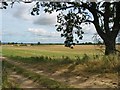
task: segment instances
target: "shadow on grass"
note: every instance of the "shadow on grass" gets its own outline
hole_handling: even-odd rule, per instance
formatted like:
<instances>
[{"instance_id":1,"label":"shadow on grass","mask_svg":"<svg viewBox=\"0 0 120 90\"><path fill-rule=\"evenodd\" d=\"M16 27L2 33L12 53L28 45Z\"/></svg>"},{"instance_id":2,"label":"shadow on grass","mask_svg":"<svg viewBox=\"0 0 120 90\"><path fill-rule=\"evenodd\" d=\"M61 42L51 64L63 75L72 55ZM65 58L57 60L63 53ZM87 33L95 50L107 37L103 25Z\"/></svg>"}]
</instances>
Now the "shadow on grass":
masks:
<instances>
[{"instance_id":1,"label":"shadow on grass","mask_svg":"<svg viewBox=\"0 0 120 90\"><path fill-rule=\"evenodd\" d=\"M90 57L86 54L85 53L82 57L76 56L76 58L74 59L70 59L70 58L66 56L62 56L61 58L52 58L47 56L31 57L27 57L15 56L11 56L7 58L11 58L9 59L13 60L25 63L32 64L44 64L44 66L49 64L49 70L51 67L51 70L54 66L57 67L58 67L62 65L69 65L68 70L67 72L69 73L73 71L73 69L74 71L77 65L77 68L80 64L80 67L84 69L85 72L96 73L105 73L118 72L120 67L120 63L119 59L120 59L117 55L112 56L114 55L106 56L97 56L95 59L93 55L93 58Z\"/></svg>"},{"instance_id":2,"label":"shadow on grass","mask_svg":"<svg viewBox=\"0 0 120 90\"><path fill-rule=\"evenodd\" d=\"M45 56L33 57L28 57L14 56L9 56L8 58L13 60L20 61L26 63L32 63L30 64L35 63L49 63L62 64L69 64L74 62L74 61L70 59L70 58L66 56L67 57L63 56L60 58L55 58L57 59Z\"/></svg>"}]
</instances>

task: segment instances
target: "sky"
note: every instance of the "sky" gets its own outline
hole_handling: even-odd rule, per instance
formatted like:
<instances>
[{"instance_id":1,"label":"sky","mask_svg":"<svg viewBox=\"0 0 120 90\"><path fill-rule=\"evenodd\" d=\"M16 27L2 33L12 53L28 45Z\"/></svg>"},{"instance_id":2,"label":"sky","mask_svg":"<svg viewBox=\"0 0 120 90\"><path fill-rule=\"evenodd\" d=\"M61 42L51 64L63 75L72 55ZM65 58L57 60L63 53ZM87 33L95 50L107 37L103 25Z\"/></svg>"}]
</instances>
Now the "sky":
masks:
<instances>
[{"instance_id":1,"label":"sky","mask_svg":"<svg viewBox=\"0 0 120 90\"><path fill-rule=\"evenodd\" d=\"M27 4L23 3L19 4L17 3L15 4L14 4L13 8L10 8L10 6L5 10L0 10L0 21L3 21L1 22L0 23L0 36L2 40L0 41L5 42L13 42L22 43L20 42L27 43L34 43L38 42L45 43L62 43L64 42L64 38L61 37L61 33L56 31L55 23L56 25L57 23L57 14L60 12L53 12L52 14L44 13L43 9L41 8L39 16L34 16L30 15L31 8L34 6L34 3ZM94 25L91 25L87 26L83 24L82 26L83 30L85 33L82 40L80 40L81 43L86 42L93 42L92 36L96 33L96 31L94 27Z\"/></svg>"}]
</instances>

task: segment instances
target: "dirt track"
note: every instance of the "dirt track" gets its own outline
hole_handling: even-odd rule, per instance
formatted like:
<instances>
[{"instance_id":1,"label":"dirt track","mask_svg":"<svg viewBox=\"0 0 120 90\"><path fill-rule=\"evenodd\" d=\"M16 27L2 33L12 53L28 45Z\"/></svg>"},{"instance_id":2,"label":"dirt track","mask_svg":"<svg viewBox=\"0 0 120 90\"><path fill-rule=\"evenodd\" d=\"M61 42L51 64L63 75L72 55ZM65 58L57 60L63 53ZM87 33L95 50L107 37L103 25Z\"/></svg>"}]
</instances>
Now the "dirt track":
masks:
<instances>
[{"instance_id":1,"label":"dirt track","mask_svg":"<svg viewBox=\"0 0 120 90\"><path fill-rule=\"evenodd\" d=\"M27 70L33 71L35 73L39 73L37 74L48 76L48 77L63 83L65 83L73 87L78 88L117 88L118 84L118 78L116 73L116 75L110 74L103 75L99 74L95 75L81 75L76 76L72 75L72 76L67 75L69 76L64 76L64 77L59 74L63 73L67 71L67 69L62 69L64 70L54 72L52 73L41 70L38 69L33 66L35 65L31 65L19 62L15 62L10 60L6 60L10 63L14 64L23 68ZM10 79L13 80L17 81L18 80L23 79L21 80L25 82L21 84L20 87L29 87L33 88L34 87L39 87L33 84L35 82L30 81L32 80L27 80L27 78L19 76L20 75L16 75L13 71L12 73L14 73L9 76L11 76ZM111 77L111 75L113 76L115 77Z\"/></svg>"}]
</instances>

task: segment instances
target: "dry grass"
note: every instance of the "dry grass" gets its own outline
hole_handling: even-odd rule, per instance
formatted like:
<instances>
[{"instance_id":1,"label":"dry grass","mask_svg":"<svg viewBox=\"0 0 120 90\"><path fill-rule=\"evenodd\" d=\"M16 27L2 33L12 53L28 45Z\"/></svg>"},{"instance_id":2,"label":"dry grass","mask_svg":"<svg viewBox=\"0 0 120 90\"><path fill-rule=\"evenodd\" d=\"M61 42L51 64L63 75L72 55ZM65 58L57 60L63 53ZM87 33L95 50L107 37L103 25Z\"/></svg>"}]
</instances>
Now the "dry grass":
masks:
<instances>
[{"instance_id":1,"label":"dry grass","mask_svg":"<svg viewBox=\"0 0 120 90\"><path fill-rule=\"evenodd\" d=\"M49 75L48 76L66 83L70 85L73 85L73 83L75 87L82 87L80 86L84 85L84 87L91 85L91 87L97 86L89 84L92 83L92 78L97 79L93 81L96 83L97 81L98 85L101 83L104 83L100 86L103 87L102 85L106 82L102 81L102 79L107 80L109 77L110 79L111 80L117 82L117 74L119 70L120 64L119 59L120 61L120 57L116 55L105 56L98 50L92 45L79 45L74 47L74 49L67 48L62 45L42 45L38 46L3 46L3 55L9 57L11 57L11 60L14 60L14 62L20 62L21 64L21 66L26 66L30 69L35 69L32 71L40 71L44 72L41 74L45 75ZM107 86L111 86L114 87L114 85L108 82L107 84L110 84ZM104 78L104 75L108 75L106 76ZM97 49L99 49L98 46ZM118 45L117 48L119 47ZM114 79L115 76L116 78Z\"/></svg>"},{"instance_id":2,"label":"dry grass","mask_svg":"<svg viewBox=\"0 0 120 90\"><path fill-rule=\"evenodd\" d=\"M25 57L34 57L43 55L44 56L57 57L61 58L60 57L64 56L68 56L70 58L75 58L77 56L84 56L82 55L86 54L90 56L92 56L94 54L101 54L101 52L95 49L94 45L84 45L86 46L82 45L77 45L73 48L75 49L71 49L67 47L64 47L64 45L40 45L38 46L3 46L2 51L3 55L10 56L21 56L21 55Z\"/></svg>"}]
</instances>

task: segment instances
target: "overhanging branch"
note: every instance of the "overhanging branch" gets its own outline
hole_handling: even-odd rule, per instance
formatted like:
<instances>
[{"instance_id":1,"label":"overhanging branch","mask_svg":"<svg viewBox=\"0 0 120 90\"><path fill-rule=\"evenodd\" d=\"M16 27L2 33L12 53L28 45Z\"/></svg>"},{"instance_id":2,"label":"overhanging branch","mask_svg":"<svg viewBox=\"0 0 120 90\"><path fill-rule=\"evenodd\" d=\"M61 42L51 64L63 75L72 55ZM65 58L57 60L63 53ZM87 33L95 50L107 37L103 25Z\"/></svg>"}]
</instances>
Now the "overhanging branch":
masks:
<instances>
[{"instance_id":1,"label":"overhanging branch","mask_svg":"<svg viewBox=\"0 0 120 90\"><path fill-rule=\"evenodd\" d=\"M83 4L79 6L83 7L87 9L88 9L92 14L94 10L95 13L95 11L102 15L103 17L104 15L105 14L95 8L91 6L91 7L86 3L81 3ZM91 1L91 3L92 3L92 2Z\"/></svg>"},{"instance_id":2,"label":"overhanging branch","mask_svg":"<svg viewBox=\"0 0 120 90\"><path fill-rule=\"evenodd\" d=\"M63 7L56 9L56 11L65 10L73 7L75 6L69 6L67 7Z\"/></svg>"},{"instance_id":3,"label":"overhanging branch","mask_svg":"<svg viewBox=\"0 0 120 90\"><path fill-rule=\"evenodd\" d=\"M94 22L90 20L86 20L83 22L87 22L92 23Z\"/></svg>"}]
</instances>

